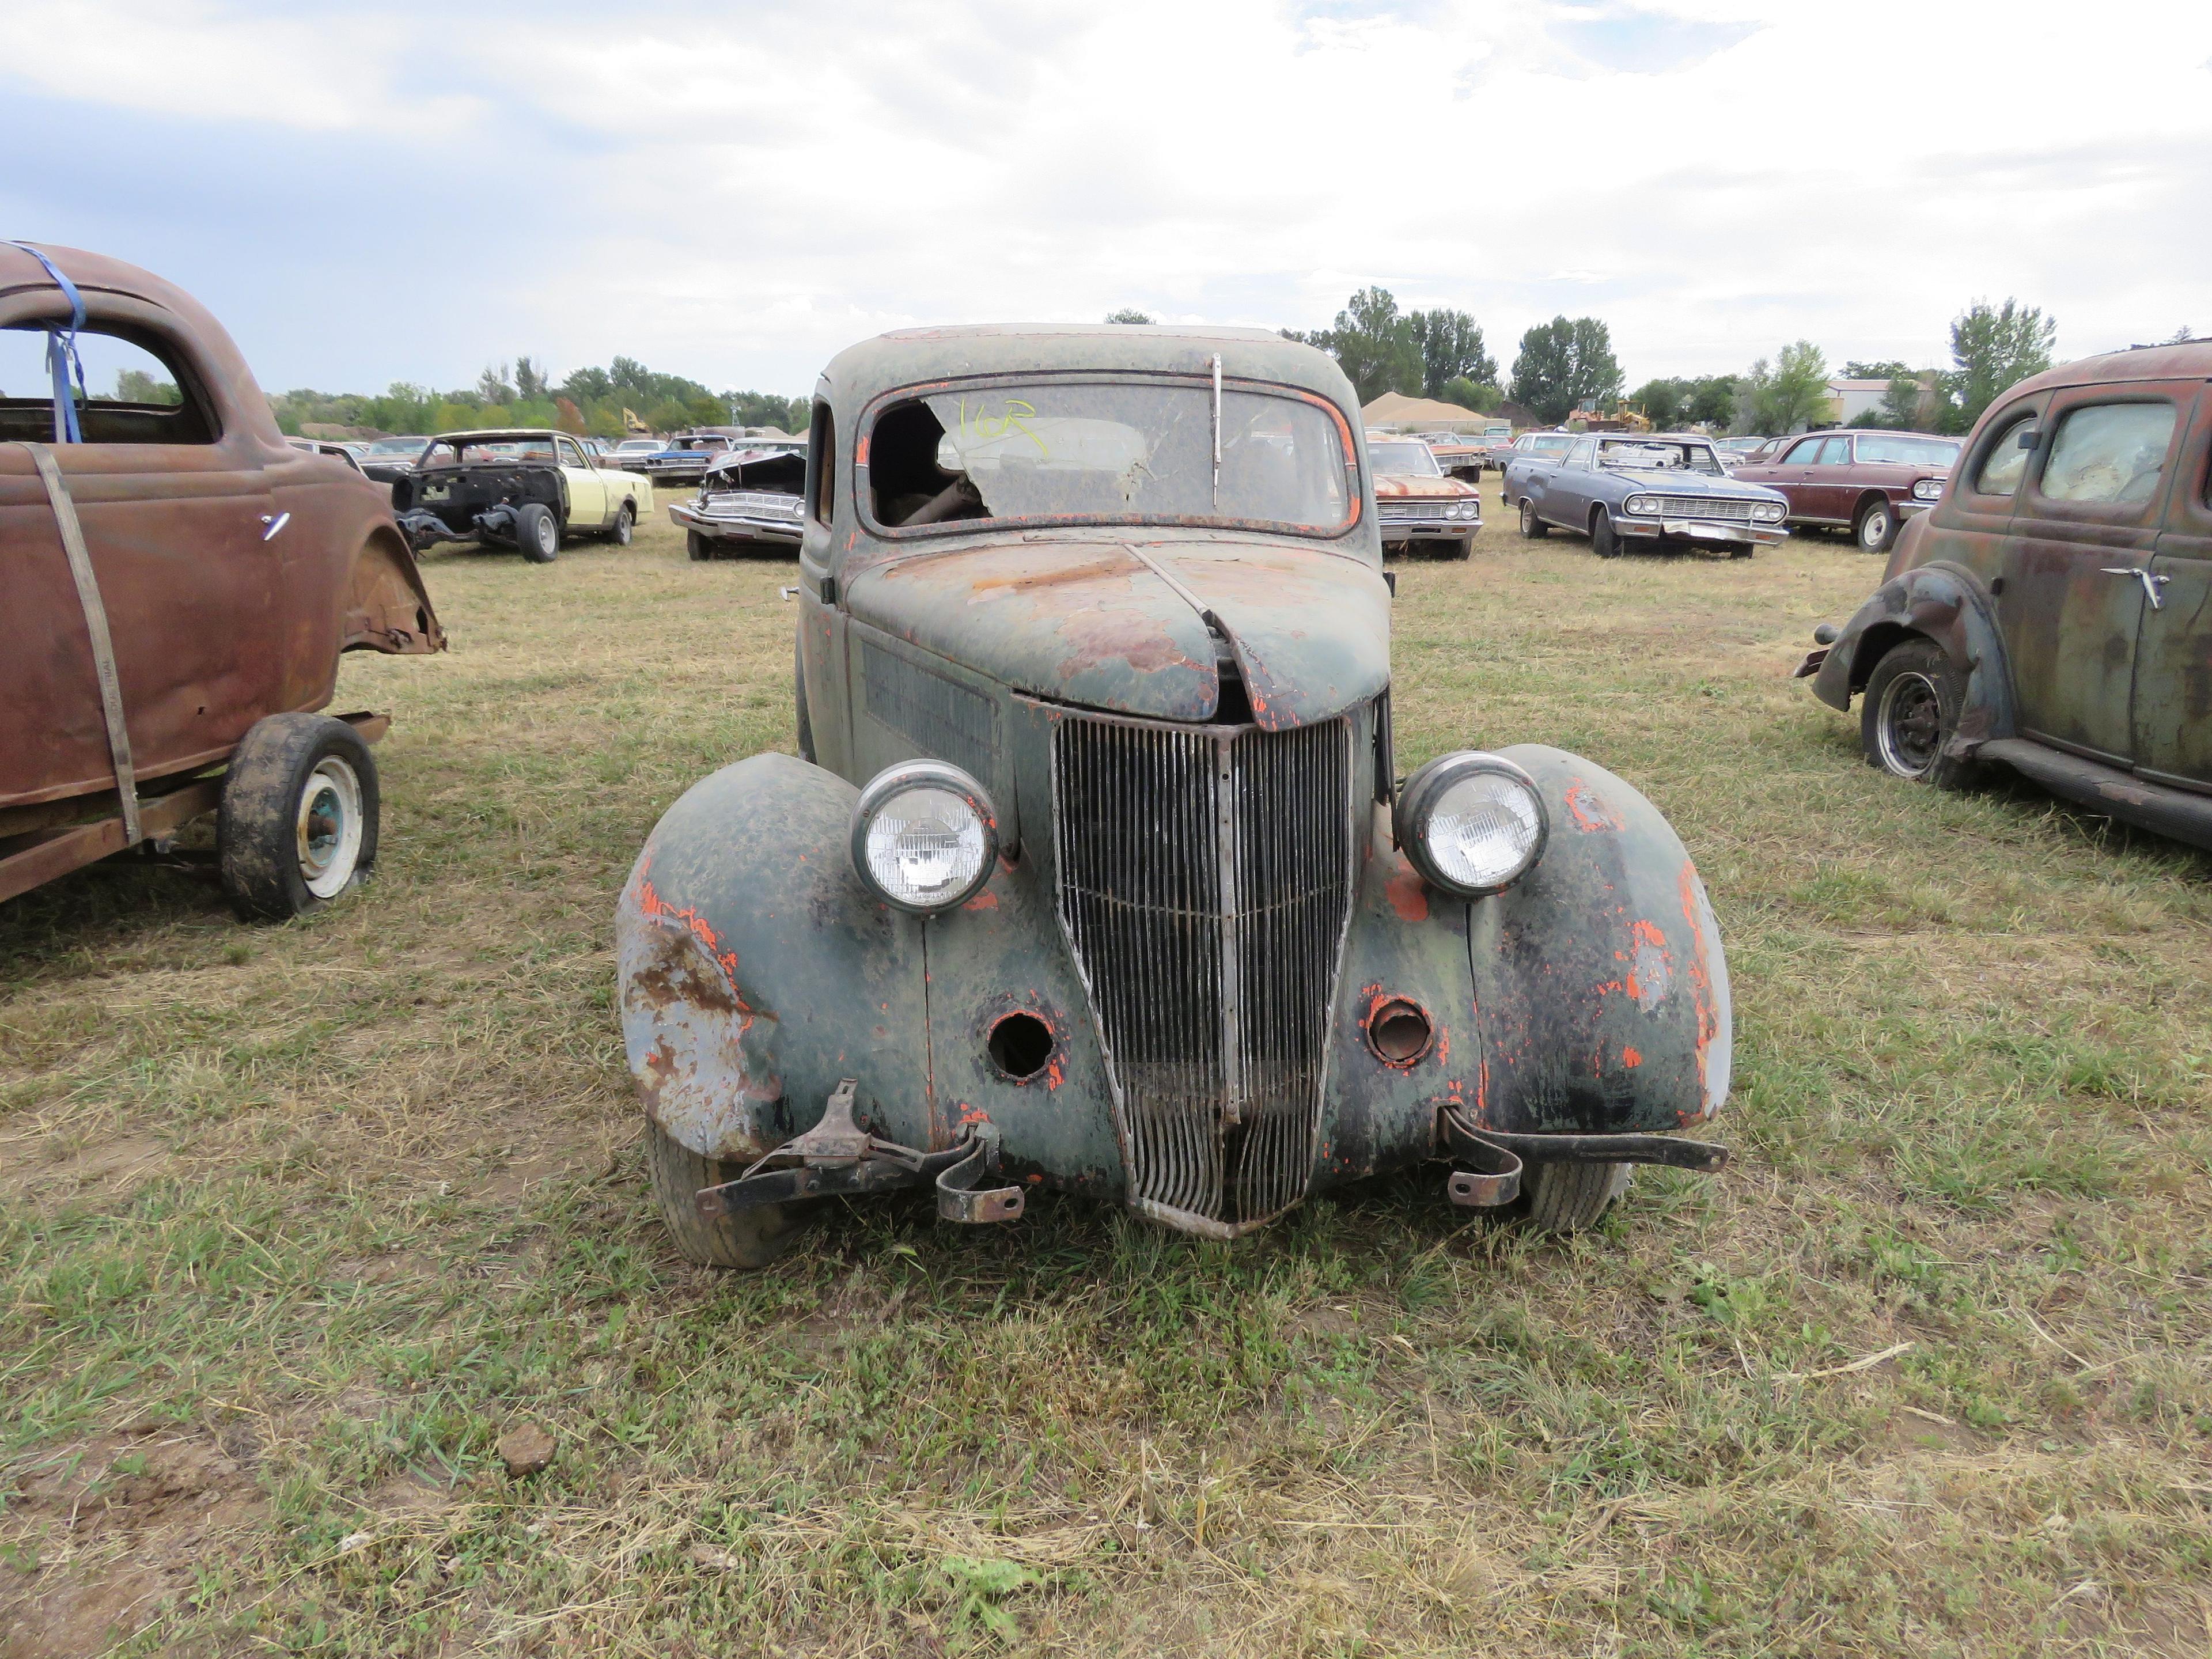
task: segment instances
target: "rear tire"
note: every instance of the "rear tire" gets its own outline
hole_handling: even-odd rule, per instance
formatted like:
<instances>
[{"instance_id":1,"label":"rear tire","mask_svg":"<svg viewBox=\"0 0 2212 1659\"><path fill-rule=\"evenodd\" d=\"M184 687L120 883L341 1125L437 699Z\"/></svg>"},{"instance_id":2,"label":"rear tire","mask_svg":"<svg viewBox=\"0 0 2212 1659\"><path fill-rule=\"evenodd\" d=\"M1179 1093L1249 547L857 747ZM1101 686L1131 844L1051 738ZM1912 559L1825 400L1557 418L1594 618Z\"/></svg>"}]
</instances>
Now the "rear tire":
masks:
<instances>
[{"instance_id":1,"label":"rear tire","mask_svg":"<svg viewBox=\"0 0 2212 1659\"><path fill-rule=\"evenodd\" d=\"M1628 1188L1634 1166L1625 1163L1588 1164L1557 1163L1531 1163L1525 1165L1522 1188L1528 1200L1527 1213L1531 1223L1546 1231L1565 1236L1593 1226Z\"/></svg>"},{"instance_id":2,"label":"rear tire","mask_svg":"<svg viewBox=\"0 0 2212 1659\"><path fill-rule=\"evenodd\" d=\"M1611 521L1609 514L1601 508L1593 514L1590 526L1590 539L1593 553L1601 559L1613 559L1620 556L1621 550L1619 537Z\"/></svg>"},{"instance_id":3,"label":"rear tire","mask_svg":"<svg viewBox=\"0 0 2212 1659\"><path fill-rule=\"evenodd\" d=\"M1943 788L1964 788L1974 781L1979 769L1976 763L1950 757L1944 752L1956 732L1966 691L1966 675L1935 641L1917 636L1895 645L1881 659L1867 681L1861 708L1863 750L1869 763L1904 780L1926 781Z\"/></svg>"},{"instance_id":4,"label":"rear tire","mask_svg":"<svg viewBox=\"0 0 2212 1659\"><path fill-rule=\"evenodd\" d=\"M617 546L629 546L634 539L635 517L635 507L626 501L619 511L608 536L610 542Z\"/></svg>"},{"instance_id":5,"label":"rear tire","mask_svg":"<svg viewBox=\"0 0 2212 1659\"><path fill-rule=\"evenodd\" d=\"M1855 520L1853 529L1854 538L1861 550L1870 553L1887 554L1896 538L1898 522L1895 510L1886 499L1869 501L1862 507Z\"/></svg>"},{"instance_id":6,"label":"rear tire","mask_svg":"<svg viewBox=\"0 0 2212 1659\"><path fill-rule=\"evenodd\" d=\"M380 799L376 769L366 742L345 722L321 715L288 712L256 722L231 755L218 810L217 860L222 887L242 920L285 921L319 908L349 889L373 869L378 848Z\"/></svg>"},{"instance_id":7,"label":"rear tire","mask_svg":"<svg viewBox=\"0 0 2212 1659\"><path fill-rule=\"evenodd\" d=\"M1519 504L1520 532L1524 538L1540 539L1547 534L1549 526L1537 516L1532 501L1524 497Z\"/></svg>"},{"instance_id":8,"label":"rear tire","mask_svg":"<svg viewBox=\"0 0 2212 1659\"><path fill-rule=\"evenodd\" d=\"M542 503L528 502L517 508L515 524L516 542L526 561L546 564L557 559L561 539L561 528L557 518Z\"/></svg>"},{"instance_id":9,"label":"rear tire","mask_svg":"<svg viewBox=\"0 0 2212 1659\"><path fill-rule=\"evenodd\" d=\"M771 1264L797 1244L801 1231L787 1204L757 1207L709 1219L698 1214L693 1200L698 1190L738 1178L745 1167L694 1153L649 1119L647 1125L646 1163L653 1196L678 1252L692 1262L739 1270L757 1270Z\"/></svg>"}]
</instances>

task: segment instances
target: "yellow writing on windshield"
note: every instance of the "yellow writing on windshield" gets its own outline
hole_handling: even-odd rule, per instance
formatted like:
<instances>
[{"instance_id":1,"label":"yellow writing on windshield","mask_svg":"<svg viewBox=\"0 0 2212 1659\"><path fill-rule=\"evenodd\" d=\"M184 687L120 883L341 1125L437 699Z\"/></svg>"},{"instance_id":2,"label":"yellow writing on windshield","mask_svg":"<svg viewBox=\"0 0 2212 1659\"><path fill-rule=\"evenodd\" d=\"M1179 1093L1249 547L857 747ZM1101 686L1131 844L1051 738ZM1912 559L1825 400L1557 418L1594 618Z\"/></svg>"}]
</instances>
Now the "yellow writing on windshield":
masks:
<instances>
[{"instance_id":1,"label":"yellow writing on windshield","mask_svg":"<svg viewBox=\"0 0 2212 1659\"><path fill-rule=\"evenodd\" d=\"M972 412L964 397L957 402L956 447L964 452L971 437L978 443L994 443L1017 431L1035 444L1040 456L1048 459L1051 452L1044 441L1028 425L1025 417L1035 418L1037 413L1034 406L1022 398L1001 399L1000 412L995 415L988 412L988 404L979 401Z\"/></svg>"}]
</instances>

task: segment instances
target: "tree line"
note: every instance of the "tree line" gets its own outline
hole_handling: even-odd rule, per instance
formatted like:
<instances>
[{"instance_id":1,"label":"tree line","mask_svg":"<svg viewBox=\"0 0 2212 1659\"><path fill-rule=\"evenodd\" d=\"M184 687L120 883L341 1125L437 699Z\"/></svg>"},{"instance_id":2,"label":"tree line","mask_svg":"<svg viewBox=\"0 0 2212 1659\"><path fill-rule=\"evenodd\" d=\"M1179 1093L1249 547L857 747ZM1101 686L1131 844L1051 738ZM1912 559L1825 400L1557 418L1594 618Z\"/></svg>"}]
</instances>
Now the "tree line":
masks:
<instances>
[{"instance_id":1,"label":"tree line","mask_svg":"<svg viewBox=\"0 0 2212 1659\"><path fill-rule=\"evenodd\" d=\"M635 360L618 356L605 368L578 368L555 384L543 365L527 356L487 366L473 386L442 392L410 382L394 382L382 394L327 393L301 388L270 398L281 429L297 435L303 423L322 423L395 434L426 434L486 427L552 427L585 435L618 439L625 431L623 411L627 409L658 434L714 424L772 426L795 433L805 429L811 410L809 399L750 391L718 392L686 377L650 370Z\"/></svg>"}]
</instances>

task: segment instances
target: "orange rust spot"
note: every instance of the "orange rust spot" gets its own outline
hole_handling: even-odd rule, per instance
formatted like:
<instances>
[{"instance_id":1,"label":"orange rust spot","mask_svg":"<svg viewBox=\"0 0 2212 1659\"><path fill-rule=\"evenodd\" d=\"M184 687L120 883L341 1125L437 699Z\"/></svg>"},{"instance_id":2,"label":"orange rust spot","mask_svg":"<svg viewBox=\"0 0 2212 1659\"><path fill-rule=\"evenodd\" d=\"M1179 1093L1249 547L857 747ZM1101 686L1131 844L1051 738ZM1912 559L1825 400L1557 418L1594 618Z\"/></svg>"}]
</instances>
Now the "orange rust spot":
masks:
<instances>
[{"instance_id":1,"label":"orange rust spot","mask_svg":"<svg viewBox=\"0 0 2212 1659\"><path fill-rule=\"evenodd\" d=\"M1639 1051L1633 1047L1625 1046L1622 1051L1622 1059L1624 1066L1632 1069L1639 1066L1642 1062L1642 1056Z\"/></svg>"},{"instance_id":2,"label":"orange rust spot","mask_svg":"<svg viewBox=\"0 0 2212 1659\"><path fill-rule=\"evenodd\" d=\"M1578 829L1585 833L1621 830L1624 825L1618 815L1589 787L1578 780L1570 785L1565 794L1565 801Z\"/></svg>"},{"instance_id":3,"label":"orange rust spot","mask_svg":"<svg viewBox=\"0 0 2212 1659\"><path fill-rule=\"evenodd\" d=\"M1393 909L1402 921L1415 923L1427 921L1429 909L1425 887L1418 872L1400 855L1397 865L1386 884L1386 893Z\"/></svg>"},{"instance_id":4,"label":"orange rust spot","mask_svg":"<svg viewBox=\"0 0 2212 1659\"><path fill-rule=\"evenodd\" d=\"M999 902L995 894L986 889L962 905L963 909L976 911L996 910L999 907Z\"/></svg>"},{"instance_id":5,"label":"orange rust spot","mask_svg":"<svg viewBox=\"0 0 2212 1659\"><path fill-rule=\"evenodd\" d=\"M856 445L854 456L854 465L858 466L868 465L872 434L861 435Z\"/></svg>"}]
</instances>

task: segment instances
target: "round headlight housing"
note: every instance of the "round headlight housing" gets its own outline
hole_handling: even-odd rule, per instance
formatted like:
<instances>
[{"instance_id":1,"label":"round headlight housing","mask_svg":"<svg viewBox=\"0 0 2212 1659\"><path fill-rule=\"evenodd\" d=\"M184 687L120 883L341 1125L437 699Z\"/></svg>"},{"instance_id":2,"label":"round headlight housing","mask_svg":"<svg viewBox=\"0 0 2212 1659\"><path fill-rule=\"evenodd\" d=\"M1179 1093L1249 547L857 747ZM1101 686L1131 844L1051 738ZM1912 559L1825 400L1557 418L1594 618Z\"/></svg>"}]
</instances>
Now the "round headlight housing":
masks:
<instances>
[{"instance_id":1,"label":"round headlight housing","mask_svg":"<svg viewBox=\"0 0 2212 1659\"><path fill-rule=\"evenodd\" d=\"M999 852L995 811L981 787L963 769L936 760L917 760L896 764L877 775L860 793L852 820L850 850L854 870L868 890L895 908L921 915L945 912L963 902L986 884Z\"/></svg>"},{"instance_id":2,"label":"round headlight housing","mask_svg":"<svg viewBox=\"0 0 2212 1659\"><path fill-rule=\"evenodd\" d=\"M1540 791L1527 771L1504 757L1481 751L1458 751L1431 761L1410 776L1398 799L1397 821L1401 845L1424 878L1439 889L1470 896L1495 892L1514 883L1537 862L1548 836L1548 815Z\"/></svg>"},{"instance_id":3,"label":"round headlight housing","mask_svg":"<svg viewBox=\"0 0 2212 1659\"><path fill-rule=\"evenodd\" d=\"M1915 499L1922 501L1934 501L1940 498L1944 483L1942 478L1923 478L1915 482L1911 489L1911 495Z\"/></svg>"},{"instance_id":4,"label":"round headlight housing","mask_svg":"<svg viewBox=\"0 0 2212 1659\"><path fill-rule=\"evenodd\" d=\"M1753 508L1754 516L1759 522L1780 522L1784 519L1786 510L1785 503L1779 502L1758 502Z\"/></svg>"},{"instance_id":5,"label":"round headlight housing","mask_svg":"<svg viewBox=\"0 0 2212 1659\"><path fill-rule=\"evenodd\" d=\"M1652 515L1658 512L1658 505L1655 497L1643 495L1632 495L1624 503L1626 513L1636 515Z\"/></svg>"}]
</instances>

